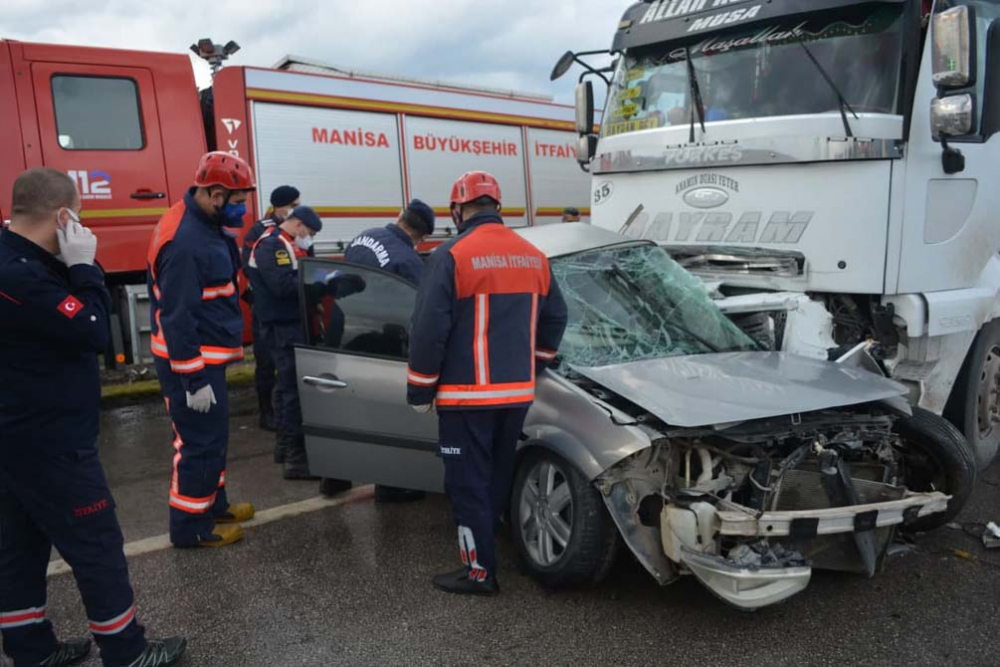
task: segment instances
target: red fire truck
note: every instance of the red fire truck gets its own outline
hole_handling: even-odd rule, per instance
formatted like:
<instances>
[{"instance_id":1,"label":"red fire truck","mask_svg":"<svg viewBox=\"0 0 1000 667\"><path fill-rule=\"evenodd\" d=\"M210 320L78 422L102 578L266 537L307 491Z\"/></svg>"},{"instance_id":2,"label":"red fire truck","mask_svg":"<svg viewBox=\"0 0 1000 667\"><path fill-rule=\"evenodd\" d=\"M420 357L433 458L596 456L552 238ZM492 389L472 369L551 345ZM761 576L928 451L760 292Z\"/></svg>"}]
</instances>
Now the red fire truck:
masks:
<instances>
[{"instance_id":1,"label":"red fire truck","mask_svg":"<svg viewBox=\"0 0 1000 667\"><path fill-rule=\"evenodd\" d=\"M0 219L9 218L12 181L26 168L48 166L68 173L77 183L84 202L83 219L99 238L98 260L116 297L113 358L120 363L142 361L148 354L144 311L146 254L149 237L159 217L187 191L200 155L209 150L223 150L247 159L257 172L260 187L247 220L264 217L271 188L289 182L327 221L316 248L322 253L335 253L360 230L394 218L410 197L422 197L447 218L448 193L455 176L471 169L494 171L504 187L506 221L515 226L558 221L564 207L573 206L589 217L589 178L576 167L574 110L544 97L365 74L289 57L273 68L231 67L218 70L211 88L199 92L188 55L0 41ZM443 223L442 235L455 232Z\"/></svg>"}]
</instances>

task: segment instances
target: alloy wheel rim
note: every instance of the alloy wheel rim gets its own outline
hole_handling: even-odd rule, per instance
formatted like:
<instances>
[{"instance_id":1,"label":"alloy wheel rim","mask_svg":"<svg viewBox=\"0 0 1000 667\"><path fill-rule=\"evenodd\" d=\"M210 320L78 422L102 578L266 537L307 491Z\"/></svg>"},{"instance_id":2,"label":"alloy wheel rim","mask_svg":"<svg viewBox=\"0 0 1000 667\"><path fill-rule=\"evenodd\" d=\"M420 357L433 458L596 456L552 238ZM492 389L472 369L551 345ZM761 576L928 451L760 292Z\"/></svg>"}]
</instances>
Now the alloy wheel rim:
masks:
<instances>
[{"instance_id":1,"label":"alloy wheel rim","mask_svg":"<svg viewBox=\"0 0 1000 667\"><path fill-rule=\"evenodd\" d=\"M539 461L533 465L521 490L519 501L521 535L529 557L539 566L550 567L558 563L563 557L572 537L573 515L573 500L566 474L559 466L547 461Z\"/></svg>"}]
</instances>

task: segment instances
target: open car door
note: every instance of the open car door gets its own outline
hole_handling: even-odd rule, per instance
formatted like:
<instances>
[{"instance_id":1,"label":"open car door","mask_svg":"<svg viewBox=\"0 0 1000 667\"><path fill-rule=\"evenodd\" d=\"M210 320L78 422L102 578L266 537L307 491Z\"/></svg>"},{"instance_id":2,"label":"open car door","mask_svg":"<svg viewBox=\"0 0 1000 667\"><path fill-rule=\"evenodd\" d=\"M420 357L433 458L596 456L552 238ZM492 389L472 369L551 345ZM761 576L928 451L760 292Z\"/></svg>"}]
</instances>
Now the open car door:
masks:
<instances>
[{"instance_id":1,"label":"open car door","mask_svg":"<svg viewBox=\"0 0 1000 667\"><path fill-rule=\"evenodd\" d=\"M416 288L390 273L333 260L307 259L300 263L300 293L308 344L296 346L296 364L304 427L311 472L322 477L388 485L410 489L437 492L443 491L443 465L437 457L437 417L418 414L407 405L406 396L409 325L416 298Z\"/></svg>"}]
</instances>

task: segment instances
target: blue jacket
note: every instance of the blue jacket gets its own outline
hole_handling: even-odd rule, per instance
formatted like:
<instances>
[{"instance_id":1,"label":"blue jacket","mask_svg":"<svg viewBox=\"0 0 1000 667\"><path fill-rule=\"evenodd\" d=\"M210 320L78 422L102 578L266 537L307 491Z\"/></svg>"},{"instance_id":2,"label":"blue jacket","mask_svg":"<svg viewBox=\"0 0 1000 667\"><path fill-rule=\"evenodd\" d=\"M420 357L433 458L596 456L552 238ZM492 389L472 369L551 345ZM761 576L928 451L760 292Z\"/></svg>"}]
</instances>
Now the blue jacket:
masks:
<instances>
[{"instance_id":1,"label":"blue jacket","mask_svg":"<svg viewBox=\"0 0 1000 667\"><path fill-rule=\"evenodd\" d=\"M95 445L98 429L101 394L97 354L106 351L109 343L109 316L111 301L100 270L92 266L67 267L42 248L8 229L0 235L0 411L0 458L16 454L15 449L47 444L82 449Z\"/></svg>"},{"instance_id":2,"label":"blue jacket","mask_svg":"<svg viewBox=\"0 0 1000 667\"><path fill-rule=\"evenodd\" d=\"M408 379L408 402L415 406L435 402L439 410L525 407L533 403L536 374L554 359L567 323L567 307L544 254L505 225L497 214L482 214L469 218L458 237L444 244L431 255L420 287L411 326Z\"/></svg>"},{"instance_id":3,"label":"blue jacket","mask_svg":"<svg viewBox=\"0 0 1000 667\"><path fill-rule=\"evenodd\" d=\"M353 240L345 252L345 260L351 263L379 268L397 275L415 285L419 285L424 267L423 261L416 251L410 238L396 223L380 228L369 229Z\"/></svg>"},{"instance_id":4,"label":"blue jacket","mask_svg":"<svg viewBox=\"0 0 1000 667\"><path fill-rule=\"evenodd\" d=\"M153 235L148 255L148 281L152 319L152 351L155 356L169 361L172 372L179 374L187 391L196 391L209 383L204 371L207 365L224 365L243 358L242 335L244 324L236 287L237 273L239 269L239 252L235 239L195 203L192 188L181 202L173 206L160 220Z\"/></svg>"},{"instance_id":5,"label":"blue jacket","mask_svg":"<svg viewBox=\"0 0 1000 667\"><path fill-rule=\"evenodd\" d=\"M261 324L288 324L301 322L298 285L298 262L308 256L307 252L297 247L293 239L279 227L275 227L264 235L256 244L251 254L247 272L254 294L254 311Z\"/></svg>"}]
</instances>

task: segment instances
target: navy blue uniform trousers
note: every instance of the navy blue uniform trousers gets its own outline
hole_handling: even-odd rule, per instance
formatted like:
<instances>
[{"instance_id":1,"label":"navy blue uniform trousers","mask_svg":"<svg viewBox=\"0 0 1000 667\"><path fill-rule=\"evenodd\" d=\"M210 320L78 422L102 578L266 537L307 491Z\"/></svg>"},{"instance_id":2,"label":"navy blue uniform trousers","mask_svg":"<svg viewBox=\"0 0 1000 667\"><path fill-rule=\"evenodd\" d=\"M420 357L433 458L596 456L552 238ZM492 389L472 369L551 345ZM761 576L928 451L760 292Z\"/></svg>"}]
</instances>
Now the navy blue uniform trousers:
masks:
<instances>
[{"instance_id":1,"label":"navy blue uniform trousers","mask_svg":"<svg viewBox=\"0 0 1000 667\"><path fill-rule=\"evenodd\" d=\"M276 383L275 378L276 368L272 352L263 335L262 327L255 309L252 314L253 350L255 361L255 385L257 394L260 400L273 404L273 394Z\"/></svg>"},{"instance_id":2,"label":"navy blue uniform trousers","mask_svg":"<svg viewBox=\"0 0 1000 667\"><path fill-rule=\"evenodd\" d=\"M53 544L72 569L86 609L90 628L99 646L105 665L128 665L146 648L144 629L136 620L135 604L123 548L124 543L113 500L94 442L86 443L35 443L21 448L11 442L0 447L0 625L5 653L13 658L15 667L37 666L55 650L57 641L51 624L46 618L46 573Z\"/></svg>"},{"instance_id":3,"label":"navy blue uniform trousers","mask_svg":"<svg viewBox=\"0 0 1000 667\"><path fill-rule=\"evenodd\" d=\"M262 325L264 339L271 351L277 372L274 401L276 420L279 432L289 437L297 438L303 435L301 407L298 389L294 345L306 343L302 323L266 323Z\"/></svg>"},{"instance_id":4,"label":"navy blue uniform trousers","mask_svg":"<svg viewBox=\"0 0 1000 667\"><path fill-rule=\"evenodd\" d=\"M495 532L508 501L513 478L516 448L529 408L448 411L439 412L439 431L440 451L445 467L445 490L452 504L454 519L458 527L460 554L470 573L470 578L481 580L497 572Z\"/></svg>"},{"instance_id":5,"label":"navy blue uniform trousers","mask_svg":"<svg viewBox=\"0 0 1000 667\"><path fill-rule=\"evenodd\" d=\"M182 547L195 545L199 539L208 537L214 530L214 518L226 512L229 506L225 484L225 473L229 433L229 408L225 366L207 366L205 371L217 401L208 413L198 413L187 407L186 394L180 376L171 371L169 360L156 358L156 368L174 430L173 447L175 451L170 493L170 536L173 544Z\"/></svg>"}]
</instances>

